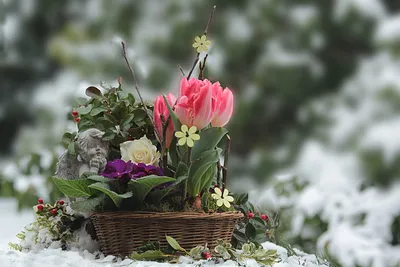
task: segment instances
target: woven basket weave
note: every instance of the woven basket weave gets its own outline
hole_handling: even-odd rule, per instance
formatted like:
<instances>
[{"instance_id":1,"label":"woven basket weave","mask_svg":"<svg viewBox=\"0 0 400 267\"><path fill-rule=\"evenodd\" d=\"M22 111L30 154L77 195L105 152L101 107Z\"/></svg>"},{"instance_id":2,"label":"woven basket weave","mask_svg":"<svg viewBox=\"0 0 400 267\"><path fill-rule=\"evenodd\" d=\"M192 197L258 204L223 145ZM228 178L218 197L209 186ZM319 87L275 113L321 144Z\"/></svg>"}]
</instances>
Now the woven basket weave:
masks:
<instances>
[{"instance_id":1,"label":"woven basket weave","mask_svg":"<svg viewBox=\"0 0 400 267\"><path fill-rule=\"evenodd\" d=\"M198 245L204 245L207 243L208 247L212 248L216 246L219 239L229 242L236 224L244 215L238 212L211 213L179 212L152 213L148 212L100 212L91 214L91 219L95 228L102 252L107 255L115 255L126 256L130 254L144 243L148 241L159 242L163 249L168 245L165 236L168 235L176 239L182 247L188 250Z\"/></svg>"}]
</instances>

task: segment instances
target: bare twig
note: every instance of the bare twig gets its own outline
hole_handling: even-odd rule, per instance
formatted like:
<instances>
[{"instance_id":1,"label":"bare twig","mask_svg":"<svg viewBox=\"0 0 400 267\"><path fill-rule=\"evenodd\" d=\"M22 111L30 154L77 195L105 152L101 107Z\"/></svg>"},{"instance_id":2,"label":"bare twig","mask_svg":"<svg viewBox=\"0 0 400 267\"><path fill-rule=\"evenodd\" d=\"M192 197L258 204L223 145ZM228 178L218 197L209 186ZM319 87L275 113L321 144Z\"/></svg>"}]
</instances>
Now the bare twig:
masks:
<instances>
[{"instance_id":1,"label":"bare twig","mask_svg":"<svg viewBox=\"0 0 400 267\"><path fill-rule=\"evenodd\" d=\"M214 5L210 15L205 29L203 35L207 35L208 31L212 21L213 15L216 9L216 5ZM189 73L187 77L187 80L189 80L199 60L200 53L197 53L196 59L195 60Z\"/></svg>"},{"instance_id":2,"label":"bare twig","mask_svg":"<svg viewBox=\"0 0 400 267\"><path fill-rule=\"evenodd\" d=\"M222 184L223 189L225 189L227 184L228 168L227 169L230 149L230 144L231 140L229 135L225 136L227 137L225 148L224 161L224 165L222 170L223 180L223 186Z\"/></svg>"},{"instance_id":3,"label":"bare twig","mask_svg":"<svg viewBox=\"0 0 400 267\"><path fill-rule=\"evenodd\" d=\"M134 80L135 84L135 88L143 106L145 110L147 115L152 122L152 120L148 112L147 107L145 104L143 99L140 93L139 88L138 82L134 71L130 64L126 54L125 44L122 40L121 44L122 46L122 55L124 58L130 72Z\"/></svg>"},{"instance_id":4,"label":"bare twig","mask_svg":"<svg viewBox=\"0 0 400 267\"><path fill-rule=\"evenodd\" d=\"M179 64L178 67L180 70L183 76L186 76L181 66Z\"/></svg>"},{"instance_id":5,"label":"bare twig","mask_svg":"<svg viewBox=\"0 0 400 267\"><path fill-rule=\"evenodd\" d=\"M203 64L200 60L199 73L199 79L203 80L204 78L204 70L206 65L207 57L208 59L208 54L206 54L205 59L204 57Z\"/></svg>"}]
</instances>

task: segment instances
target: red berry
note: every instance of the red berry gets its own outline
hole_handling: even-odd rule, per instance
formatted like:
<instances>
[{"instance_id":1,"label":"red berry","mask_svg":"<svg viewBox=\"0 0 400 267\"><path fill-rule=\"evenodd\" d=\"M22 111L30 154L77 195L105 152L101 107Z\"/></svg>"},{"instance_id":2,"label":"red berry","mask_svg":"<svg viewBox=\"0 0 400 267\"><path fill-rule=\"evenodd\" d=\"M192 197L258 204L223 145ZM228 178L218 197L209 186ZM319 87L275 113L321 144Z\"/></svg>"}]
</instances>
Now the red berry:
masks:
<instances>
[{"instance_id":1,"label":"red berry","mask_svg":"<svg viewBox=\"0 0 400 267\"><path fill-rule=\"evenodd\" d=\"M64 201L62 200L60 200L59 203L60 205L64 205Z\"/></svg>"},{"instance_id":2,"label":"red berry","mask_svg":"<svg viewBox=\"0 0 400 267\"><path fill-rule=\"evenodd\" d=\"M57 215L57 213L58 213L56 209L52 209L51 212L53 216Z\"/></svg>"},{"instance_id":3,"label":"red berry","mask_svg":"<svg viewBox=\"0 0 400 267\"><path fill-rule=\"evenodd\" d=\"M39 211L43 211L43 207L44 209L43 205L39 204L37 207L37 208Z\"/></svg>"},{"instance_id":4,"label":"red berry","mask_svg":"<svg viewBox=\"0 0 400 267\"><path fill-rule=\"evenodd\" d=\"M249 219L254 217L254 213L253 213L249 211L248 211L247 215Z\"/></svg>"},{"instance_id":5,"label":"red berry","mask_svg":"<svg viewBox=\"0 0 400 267\"><path fill-rule=\"evenodd\" d=\"M267 215L263 214L262 216L261 214L261 219L267 222L269 221L269 217Z\"/></svg>"},{"instance_id":6,"label":"red berry","mask_svg":"<svg viewBox=\"0 0 400 267\"><path fill-rule=\"evenodd\" d=\"M72 114L73 117L77 117L79 115L78 111L74 110L73 110L71 114Z\"/></svg>"},{"instance_id":7,"label":"red berry","mask_svg":"<svg viewBox=\"0 0 400 267\"><path fill-rule=\"evenodd\" d=\"M74 118L74 121L77 123L79 123L80 119L81 121L80 117L76 117L78 118Z\"/></svg>"},{"instance_id":8,"label":"red berry","mask_svg":"<svg viewBox=\"0 0 400 267\"><path fill-rule=\"evenodd\" d=\"M203 258L208 259L212 257L210 252L203 252L202 255Z\"/></svg>"},{"instance_id":9,"label":"red berry","mask_svg":"<svg viewBox=\"0 0 400 267\"><path fill-rule=\"evenodd\" d=\"M38 201L39 204L43 204L43 199L41 198L39 198Z\"/></svg>"}]
</instances>

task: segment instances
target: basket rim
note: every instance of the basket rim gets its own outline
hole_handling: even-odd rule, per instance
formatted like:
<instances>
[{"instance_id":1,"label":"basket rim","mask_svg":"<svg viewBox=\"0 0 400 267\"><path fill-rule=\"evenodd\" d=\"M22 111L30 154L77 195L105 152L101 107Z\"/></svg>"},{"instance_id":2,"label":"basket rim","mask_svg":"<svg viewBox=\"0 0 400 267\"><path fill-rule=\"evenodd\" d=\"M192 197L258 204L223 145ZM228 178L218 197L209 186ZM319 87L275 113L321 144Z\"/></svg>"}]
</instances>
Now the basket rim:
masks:
<instances>
[{"instance_id":1,"label":"basket rim","mask_svg":"<svg viewBox=\"0 0 400 267\"><path fill-rule=\"evenodd\" d=\"M94 212L90 214L90 218L101 218L103 219L108 218L113 220L126 218L131 219L219 219L236 218L238 219L244 217L243 213L239 211L225 212L218 213L192 212L162 212L130 211L106 211L104 212Z\"/></svg>"}]
</instances>

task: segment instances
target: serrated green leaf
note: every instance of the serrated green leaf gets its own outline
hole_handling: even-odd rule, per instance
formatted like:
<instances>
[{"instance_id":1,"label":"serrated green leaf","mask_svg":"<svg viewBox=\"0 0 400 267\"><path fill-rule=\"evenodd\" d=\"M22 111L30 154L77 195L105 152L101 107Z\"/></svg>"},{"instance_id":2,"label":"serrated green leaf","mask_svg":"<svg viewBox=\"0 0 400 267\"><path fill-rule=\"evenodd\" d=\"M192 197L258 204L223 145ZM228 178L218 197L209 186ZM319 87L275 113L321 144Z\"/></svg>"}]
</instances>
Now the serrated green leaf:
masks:
<instances>
[{"instance_id":1,"label":"serrated green leaf","mask_svg":"<svg viewBox=\"0 0 400 267\"><path fill-rule=\"evenodd\" d=\"M141 260L153 261L166 258L169 256L162 254L164 253L159 250L150 250L143 253L141 253L133 252L129 257L129 258L140 261Z\"/></svg>"},{"instance_id":2,"label":"serrated green leaf","mask_svg":"<svg viewBox=\"0 0 400 267\"><path fill-rule=\"evenodd\" d=\"M137 109L133 111L134 116L133 121L137 123L142 122L146 117L146 112L144 110L140 109Z\"/></svg>"},{"instance_id":3,"label":"serrated green leaf","mask_svg":"<svg viewBox=\"0 0 400 267\"><path fill-rule=\"evenodd\" d=\"M191 159L194 160L198 159L203 152L209 150L214 149L218 144L221 140L228 132L225 128L217 127L211 127L213 128L208 128L204 130L199 133L200 137L200 140L196 141L192 151Z\"/></svg>"},{"instance_id":4,"label":"serrated green leaf","mask_svg":"<svg viewBox=\"0 0 400 267\"><path fill-rule=\"evenodd\" d=\"M88 187L94 182L86 179L79 179L69 180L61 179L56 177L52 177L53 182L55 183L58 188L65 196L77 198L82 197L89 197L95 193L95 190L94 190Z\"/></svg>"},{"instance_id":5,"label":"serrated green leaf","mask_svg":"<svg viewBox=\"0 0 400 267\"><path fill-rule=\"evenodd\" d=\"M135 199L137 205L141 204L145 198L153 188L162 184L175 181L175 179L170 177L164 176L159 176L151 175L135 180L133 180L129 181L128 186L129 192L130 190L133 194L133 198Z\"/></svg>"},{"instance_id":6,"label":"serrated green leaf","mask_svg":"<svg viewBox=\"0 0 400 267\"><path fill-rule=\"evenodd\" d=\"M96 182L96 183L90 185L89 187L93 189L95 189L104 193L109 196L117 207L119 207L120 203L123 200L121 199L126 199L132 197L132 192L128 192L123 194L118 194L110 189L110 188L109 184L100 182Z\"/></svg>"},{"instance_id":7,"label":"serrated green leaf","mask_svg":"<svg viewBox=\"0 0 400 267\"><path fill-rule=\"evenodd\" d=\"M245 228L245 232L246 236L250 239L254 239L256 235L256 230L254 226L252 224L248 223L247 223Z\"/></svg>"},{"instance_id":8,"label":"serrated green leaf","mask_svg":"<svg viewBox=\"0 0 400 267\"><path fill-rule=\"evenodd\" d=\"M187 253L187 251L179 245L179 244L173 237L166 235L166 238L169 245L174 249L178 251L181 251Z\"/></svg>"},{"instance_id":9,"label":"serrated green leaf","mask_svg":"<svg viewBox=\"0 0 400 267\"><path fill-rule=\"evenodd\" d=\"M78 201L76 201L70 204L71 209L78 212L91 212L96 211L96 208L100 206L103 202L105 198L105 196L103 193L102 195L91 197L89 199Z\"/></svg>"}]
</instances>

